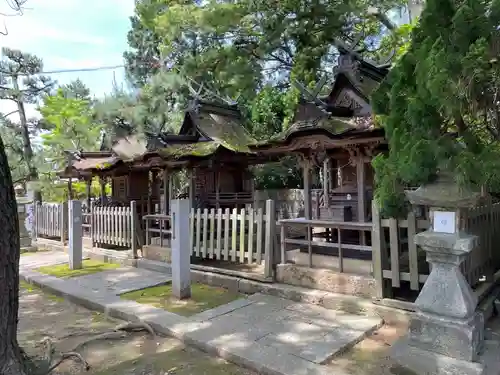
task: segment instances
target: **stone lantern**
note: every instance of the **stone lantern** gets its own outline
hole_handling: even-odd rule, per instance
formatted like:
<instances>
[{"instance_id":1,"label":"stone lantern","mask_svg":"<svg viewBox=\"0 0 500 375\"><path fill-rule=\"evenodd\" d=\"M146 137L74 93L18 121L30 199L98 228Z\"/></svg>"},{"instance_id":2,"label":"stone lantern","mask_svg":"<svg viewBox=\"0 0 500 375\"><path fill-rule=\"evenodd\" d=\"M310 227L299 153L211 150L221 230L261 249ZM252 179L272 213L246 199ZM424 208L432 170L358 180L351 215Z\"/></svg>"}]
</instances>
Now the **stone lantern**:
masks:
<instances>
[{"instance_id":1,"label":"stone lantern","mask_svg":"<svg viewBox=\"0 0 500 375\"><path fill-rule=\"evenodd\" d=\"M20 237L20 246L23 251L33 251L35 250L32 245L32 241L33 221L33 204L32 200L26 197L16 197L16 200L18 212L19 227Z\"/></svg>"},{"instance_id":2,"label":"stone lantern","mask_svg":"<svg viewBox=\"0 0 500 375\"><path fill-rule=\"evenodd\" d=\"M466 258L479 244L479 237L463 231L466 209L477 206L481 198L481 192L459 187L449 173L440 172L436 181L423 186L416 190L405 192L411 204L429 207L431 225L429 229L416 235L413 240L426 252L427 261L431 264L431 271L415 303L416 311L411 318L408 336L393 345L392 357L401 365L419 374L482 374L484 368L479 362L483 350L484 336L484 316L476 310L478 301L471 288L460 270L460 266Z\"/></svg>"}]
</instances>

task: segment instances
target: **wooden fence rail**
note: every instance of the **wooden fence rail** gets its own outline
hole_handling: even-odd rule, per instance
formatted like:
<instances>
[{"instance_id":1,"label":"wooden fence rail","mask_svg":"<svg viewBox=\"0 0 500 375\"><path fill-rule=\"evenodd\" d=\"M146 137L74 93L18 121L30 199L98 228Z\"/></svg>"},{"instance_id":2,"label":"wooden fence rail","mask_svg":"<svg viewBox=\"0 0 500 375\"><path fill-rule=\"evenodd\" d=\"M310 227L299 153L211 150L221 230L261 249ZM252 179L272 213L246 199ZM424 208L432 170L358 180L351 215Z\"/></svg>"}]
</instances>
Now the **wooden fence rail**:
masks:
<instances>
[{"instance_id":1,"label":"wooden fence rail","mask_svg":"<svg viewBox=\"0 0 500 375\"><path fill-rule=\"evenodd\" d=\"M377 283L377 297L381 298L386 297L392 297L392 288L401 288L401 281L408 282L411 290L418 291L427 278L429 273L429 266L425 258L425 252L416 246L413 239L417 233L427 230L431 223L427 220L417 219L412 211L408 213L406 219L399 219L393 218L385 219L381 219L378 205L373 200L372 207L372 251L373 273Z\"/></svg>"},{"instance_id":2,"label":"wooden fence rail","mask_svg":"<svg viewBox=\"0 0 500 375\"><path fill-rule=\"evenodd\" d=\"M372 209L373 214L372 241L373 272L377 283L377 296L391 298L393 293L393 288L400 288L403 282L409 282L410 290L419 291L429 275L430 270L423 250L416 246L413 239L416 234L430 228L430 220L416 219L415 214L411 211L405 219L381 219L378 207L374 203ZM471 287L475 289L482 281L490 281L496 271L500 269L500 255L495 250L495 246L500 240L500 203L489 204L467 210L463 225L466 232L480 236L479 246L472 251L461 266L461 270Z\"/></svg>"}]
</instances>

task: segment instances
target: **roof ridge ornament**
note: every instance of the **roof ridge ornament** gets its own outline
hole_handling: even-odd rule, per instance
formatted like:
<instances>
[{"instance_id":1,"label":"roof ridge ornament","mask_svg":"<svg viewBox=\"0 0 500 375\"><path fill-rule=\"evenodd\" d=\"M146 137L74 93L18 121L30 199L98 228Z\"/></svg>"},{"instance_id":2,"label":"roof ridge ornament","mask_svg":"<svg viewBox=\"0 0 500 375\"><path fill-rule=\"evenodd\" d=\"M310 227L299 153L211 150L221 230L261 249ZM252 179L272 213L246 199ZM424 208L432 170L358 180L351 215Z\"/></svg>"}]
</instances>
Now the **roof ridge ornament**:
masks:
<instances>
[{"instance_id":1,"label":"roof ridge ornament","mask_svg":"<svg viewBox=\"0 0 500 375\"><path fill-rule=\"evenodd\" d=\"M314 104L319 108L326 114L328 114L327 107L328 109L328 104L326 103L318 97L327 80L327 76L323 75L319 81L317 82L312 90L310 90L304 85L296 79L293 80L292 83L300 92L303 98L308 102Z\"/></svg>"}]
</instances>

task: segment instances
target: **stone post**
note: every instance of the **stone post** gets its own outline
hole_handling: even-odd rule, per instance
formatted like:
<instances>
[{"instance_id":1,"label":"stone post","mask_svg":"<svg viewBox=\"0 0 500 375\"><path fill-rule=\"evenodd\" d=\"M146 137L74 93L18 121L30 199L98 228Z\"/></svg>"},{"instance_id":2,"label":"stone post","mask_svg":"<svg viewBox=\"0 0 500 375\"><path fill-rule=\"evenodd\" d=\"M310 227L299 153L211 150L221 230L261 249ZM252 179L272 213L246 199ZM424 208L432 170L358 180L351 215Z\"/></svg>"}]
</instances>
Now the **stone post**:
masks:
<instances>
[{"instance_id":1,"label":"stone post","mask_svg":"<svg viewBox=\"0 0 500 375\"><path fill-rule=\"evenodd\" d=\"M82 239L83 241L82 220L82 206L81 202L76 200L69 201L69 218L68 222L69 242L69 265L70 269L82 269L83 248Z\"/></svg>"},{"instance_id":2,"label":"stone post","mask_svg":"<svg viewBox=\"0 0 500 375\"><path fill-rule=\"evenodd\" d=\"M430 208L431 229L415 235L414 241L426 252L427 260L431 266L431 271L415 303L416 311L411 318L408 336L393 346L392 357L401 365L408 368L417 374L479 374L480 366L478 362L484 342L484 316L476 310L478 301L460 269L460 265L479 244L478 236L463 232L464 209L476 206L479 202L481 194L457 186L450 175L442 172L435 182L406 193L412 205L422 205Z\"/></svg>"},{"instance_id":3,"label":"stone post","mask_svg":"<svg viewBox=\"0 0 500 375\"><path fill-rule=\"evenodd\" d=\"M172 288L173 296L179 299L185 299L191 296L190 262L191 250L189 247L190 241L190 216L191 201L188 199L177 199L171 201L171 216L172 238L172 253L171 257L172 277Z\"/></svg>"}]
</instances>

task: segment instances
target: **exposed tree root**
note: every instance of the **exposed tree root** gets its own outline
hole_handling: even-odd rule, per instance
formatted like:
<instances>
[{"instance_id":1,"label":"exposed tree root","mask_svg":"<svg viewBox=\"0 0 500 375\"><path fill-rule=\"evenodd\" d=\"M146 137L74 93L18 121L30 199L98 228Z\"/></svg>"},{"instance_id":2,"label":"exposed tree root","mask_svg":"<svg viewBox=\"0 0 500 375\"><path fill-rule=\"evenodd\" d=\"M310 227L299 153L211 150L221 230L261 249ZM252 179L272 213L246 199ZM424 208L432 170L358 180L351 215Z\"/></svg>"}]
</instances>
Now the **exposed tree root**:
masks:
<instances>
[{"instance_id":1,"label":"exposed tree root","mask_svg":"<svg viewBox=\"0 0 500 375\"><path fill-rule=\"evenodd\" d=\"M82 355L76 352L67 352L61 354L61 358L53 365L47 370L46 374L49 374L54 370L60 365L66 361L66 360L74 358L78 359L83 366L84 370L86 371L90 370L90 366L86 360L84 359Z\"/></svg>"},{"instance_id":2,"label":"exposed tree root","mask_svg":"<svg viewBox=\"0 0 500 375\"><path fill-rule=\"evenodd\" d=\"M64 362L68 360L78 360L82 365L85 371L90 370L90 365L77 350L85 346L91 342L102 340L110 340L121 339L127 337L129 333L136 332L145 331L151 334L152 338L155 339L156 335L151 326L144 322L139 321L137 322L130 322L121 324L117 326L111 331L98 333L98 334L79 344L72 350L67 352L61 353L58 361L52 364L54 351L52 342L50 338L46 338L40 343L46 345L45 358L44 362L47 364L47 370L40 373L40 375L48 375Z\"/></svg>"}]
</instances>

